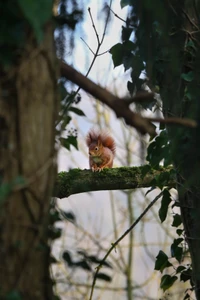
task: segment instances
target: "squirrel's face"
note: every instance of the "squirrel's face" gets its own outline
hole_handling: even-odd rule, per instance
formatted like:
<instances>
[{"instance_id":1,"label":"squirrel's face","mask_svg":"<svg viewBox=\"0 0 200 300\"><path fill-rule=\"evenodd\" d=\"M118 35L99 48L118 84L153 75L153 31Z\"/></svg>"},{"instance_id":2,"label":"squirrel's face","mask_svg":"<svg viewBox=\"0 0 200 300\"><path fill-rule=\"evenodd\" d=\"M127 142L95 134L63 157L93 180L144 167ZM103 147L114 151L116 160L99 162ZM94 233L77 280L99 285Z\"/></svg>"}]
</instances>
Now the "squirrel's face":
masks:
<instances>
[{"instance_id":1,"label":"squirrel's face","mask_svg":"<svg viewBox=\"0 0 200 300\"><path fill-rule=\"evenodd\" d=\"M101 156L102 152L102 146L100 144L94 143L96 144L91 144L89 148L89 155L93 157L97 156Z\"/></svg>"}]
</instances>

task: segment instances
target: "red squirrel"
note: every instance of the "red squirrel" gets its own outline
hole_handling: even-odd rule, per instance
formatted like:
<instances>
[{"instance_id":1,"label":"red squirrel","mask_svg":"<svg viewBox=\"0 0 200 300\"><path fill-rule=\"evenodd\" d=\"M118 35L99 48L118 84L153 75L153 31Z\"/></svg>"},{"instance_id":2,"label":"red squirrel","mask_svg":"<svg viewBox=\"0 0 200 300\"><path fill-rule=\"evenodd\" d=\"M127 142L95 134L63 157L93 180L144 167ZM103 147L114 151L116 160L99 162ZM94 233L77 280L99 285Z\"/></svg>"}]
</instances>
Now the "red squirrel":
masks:
<instances>
[{"instance_id":1,"label":"red squirrel","mask_svg":"<svg viewBox=\"0 0 200 300\"><path fill-rule=\"evenodd\" d=\"M106 132L105 131L101 132L97 130L93 129L91 129L87 135L86 139L86 143L89 149L89 164L90 168L93 172L102 170L105 168L112 168L113 164L113 160L115 155L115 151L116 145L114 139Z\"/></svg>"}]
</instances>

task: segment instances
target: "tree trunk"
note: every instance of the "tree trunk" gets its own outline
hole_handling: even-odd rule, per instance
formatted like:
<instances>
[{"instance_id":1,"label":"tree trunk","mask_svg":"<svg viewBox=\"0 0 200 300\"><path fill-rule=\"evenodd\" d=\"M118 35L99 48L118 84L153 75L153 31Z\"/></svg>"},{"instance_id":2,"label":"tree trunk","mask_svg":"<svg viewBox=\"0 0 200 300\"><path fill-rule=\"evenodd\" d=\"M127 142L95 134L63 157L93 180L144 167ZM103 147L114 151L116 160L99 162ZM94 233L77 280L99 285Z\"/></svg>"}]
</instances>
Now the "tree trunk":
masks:
<instances>
[{"instance_id":1,"label":"tree trunk","mask_svg":"<svg viewBox=\"0 0 200 300\"><path fill-rule=\"evenodd\" d=\"M168 68L165 73L166 75L161 94L163 100L165 115L168 116L187 117L195 120L199 123L199 114L200 110L199 99L200 95L199 80L199 68L200 64L199 43L200 40L198 31L195 29L199 28L199 19L195 5L195 3L185 1L184 6L175 11L183 13L179 28L170 41L174 45L174 39L181 41L179 51L176 57L168 63ZM200 178L199 174L200 170L200 154L199 150L200 142L199 128L192 129L186 128L178 128L175 130L169 126L168 131L171 142L173 159L177 172L177 187L181 213L183 223L185 232L185 236L191 256L193 274L192 279L194 286L196 298L200 300L200 258L199 254L200 246ZM182 74L193 74L192 80L185 80ZM196 48L196 52L191 52L188 45L193 42ZM176 67L174 67L174 61L176 61ZM178 8L181 3L178 3Z\"/></svg>"},{"instance_id":2,"label":"tree trunk","mask_svg":"<svg viewBox=\"0 0 200 300\"><path fill-rule=\"evenodd\" d=\"M12 292L19 293L22 299L37 300L52 299L52 288L49 273L48 220L50 199L56 173L55 160L56 153L55 148L55 122L57 115L57 75L54 44L53 29L51 24L45 26L43 41L39 46L31 34L27 39L24 49L14 66L9 71L1 72L0 85L0 175L3 183L0 189L0 299Z\"/></svg>"}]
</instances>

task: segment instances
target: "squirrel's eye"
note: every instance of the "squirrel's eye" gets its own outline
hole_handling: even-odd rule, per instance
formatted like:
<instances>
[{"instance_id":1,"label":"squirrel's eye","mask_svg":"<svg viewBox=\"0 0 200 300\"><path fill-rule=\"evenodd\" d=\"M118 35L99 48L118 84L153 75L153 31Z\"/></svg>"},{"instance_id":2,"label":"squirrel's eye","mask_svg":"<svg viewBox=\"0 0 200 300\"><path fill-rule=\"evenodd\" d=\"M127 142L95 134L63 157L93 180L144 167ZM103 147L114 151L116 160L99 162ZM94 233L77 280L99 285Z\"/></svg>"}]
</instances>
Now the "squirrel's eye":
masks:
<instances>
[{"instance_id":1,"label":"squirrel's eye","mask_svg":"<svg viewBox=\"0 0 200 300\"><path fill-rule=\"evenodd\" d=\"M98 147L95 147L96 152L98 149Z\"/></svg>"}]
</instances>

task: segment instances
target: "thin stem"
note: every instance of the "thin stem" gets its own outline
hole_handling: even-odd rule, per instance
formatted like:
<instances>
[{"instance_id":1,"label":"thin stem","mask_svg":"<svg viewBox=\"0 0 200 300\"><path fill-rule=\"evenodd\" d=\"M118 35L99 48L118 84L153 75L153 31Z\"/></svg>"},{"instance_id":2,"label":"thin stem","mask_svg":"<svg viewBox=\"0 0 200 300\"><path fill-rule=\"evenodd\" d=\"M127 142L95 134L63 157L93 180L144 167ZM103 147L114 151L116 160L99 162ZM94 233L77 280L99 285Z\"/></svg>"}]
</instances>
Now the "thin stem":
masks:
<instances>
[{"instance_id":1,"label":"thin stem","mask_svg":"<svg viewBox=\"0 0 200 300\"><path fill-rule=\"evenodd\" d=\"M119 243L120 241L124 239L124 237L130 233L132 229L136 226L149 210L159 199L162 196L163 192L163 190L146 208L143 212L135 221L124 233L118 240L114 242L102 260L102 261L96 269L96 271L94 275L93 283L92 285L91 292L89 300L92 300L94 289L97 277L99 271L102 266L103 262L105 262L105 261L110 254L116 247Z\"/></svg>"}]
</instances>

